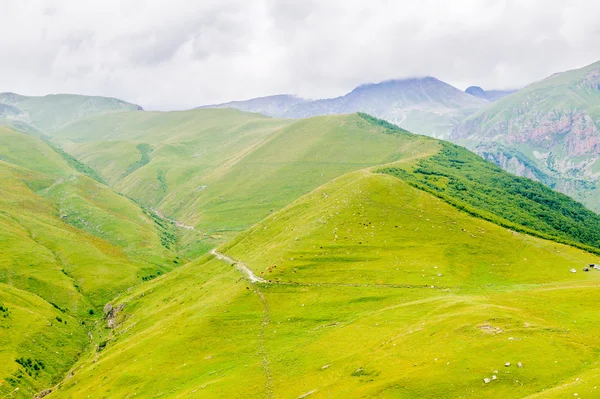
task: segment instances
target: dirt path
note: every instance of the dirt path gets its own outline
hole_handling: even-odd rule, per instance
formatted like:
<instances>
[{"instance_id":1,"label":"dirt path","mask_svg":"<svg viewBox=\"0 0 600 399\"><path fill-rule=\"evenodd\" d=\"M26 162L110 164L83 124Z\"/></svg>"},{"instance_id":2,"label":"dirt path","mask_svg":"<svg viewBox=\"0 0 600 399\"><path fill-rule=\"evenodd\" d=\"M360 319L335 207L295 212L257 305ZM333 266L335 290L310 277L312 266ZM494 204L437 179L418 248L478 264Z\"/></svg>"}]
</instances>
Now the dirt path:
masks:
<instances>
[{"instance_id":1,"label":"dirt path","mask_svg":"<svg viewBox=\"0 0 600 399\"><path fill-rule=\"evenodd\" d=\"M242 262L229 257L219 252L215 249L213 249L210 253L218 259L236 267L239 271L243 274L253 283L266 283L268 282L264 279L255 275L253 271L246 265Z\"/></svg>"},{"instance_id":2,"label":"dirt path","mask_svg":"<svg viewBox=\"0 0 600 399\"><path fill-rule=\"evenodd\" d=\"M416 288L433 289L447 289L453 287L435 286L424 284L415 285L405 284L371 284L349 283L323 282L324 283L301 282L268 281L260 277L255 275L253 271L244 263L219 252L215 248L211 252L216 258L235 267L253 283L261 283L282 285L289 286L339 287L390 288L395 288L412 289Z\"/></svg>"},{"instance_id":3,"label":"dirt path","mask_svg":"<svg viewBox=\"0 0 600 399\"><path fill-rule=\"evenodd\" d=\"M266 377L265 384L265 389L267 398L274 398L273 383L273 379L272 374L270 368L270 364L265 344L265 331L267 327L270 322L270 311L268 303L263 293L257 288L255 291L260 298L263 304L264 308L264 316L259 336L259 353L262 357L261 364Z\"/></svg>"},{"instance_id":4,"label":"dirt path","mask_svg":"<svg viewBox=\"0 0 600 399\"><path fill-rule=\"evenodd\" d=\"M271 321L270 316L270 309L266 298L257 286L254 291L259 297L264 307L264 315L259 335L259 346L258 351L261 358L261 365L265 374L265 390L267 398L274 398L272 373L271 373L267 350L265 344L265 330ZM253 283L267 283L267 281L255 275L251 269L242 262L229 257L213 249L211 252L216 258L235 267L246 277Z\"/></svg>"},{"instance_id":5,"label":"dirt path","mask_svg":"<svg viewBox=\"0 0 600 399\"><path fill-rule=\"evenodd\" d=\"M178 227L198 232L200 231L196 230L193 226L186 225L176 220L166 217L159 211L152 208L151 209L155 214L161 218L171 222L175 224Z\"/></svg>"}]
</instances>

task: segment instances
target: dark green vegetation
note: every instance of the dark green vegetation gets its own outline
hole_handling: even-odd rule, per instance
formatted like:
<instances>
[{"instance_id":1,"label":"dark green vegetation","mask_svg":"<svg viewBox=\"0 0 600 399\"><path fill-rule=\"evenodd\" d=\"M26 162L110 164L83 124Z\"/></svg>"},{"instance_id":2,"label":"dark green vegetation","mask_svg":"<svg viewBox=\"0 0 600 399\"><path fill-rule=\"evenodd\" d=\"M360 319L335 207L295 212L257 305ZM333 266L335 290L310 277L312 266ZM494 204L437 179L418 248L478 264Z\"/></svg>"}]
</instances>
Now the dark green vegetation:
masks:
<instances>
[{"instance_id":1,"label":"dark green vegetation","mask_svg":"<svg viewBox=\"0 0 600 399\"><path fill-rule=\"evenodd\" d=\"M596 221L585 208L526 179L513 177L461 148L414 134L364 114L340 115L299 120L281 120L229 110L196 110L183 112L119 112L91 115L43 132L44 141L22 133L0 128L0 331L0 396L31 398L37 392L51 388L48 398L123 397L231 397L524 398L593 397L593 382L600 378L600 315L587 302L599 294L600 272L582 272L585 265L600 262L599 257L567 243L597 250ZM252 284L248 276L268 281ZM483 379L497 376L489 385Z\"/></svg>"},{"instance_id":2,"label":"dark green vegetation","mask_svg":"<svg viewBox=\"0 0 600 399\"><path fill-rule=\"evenodd\" d=\"M56 152L67 162L70 167L79 172L101 183L105 183L101 176L93 169L78 160L72 156L61 149L49 143L47 144Z\"/></svg>"},{"instance_id":3,"label":"dark green vegetation","mask_svg":"<svg viewBox=\"0 0 600 399\"><path fill-rule=\"evenodd\" d=\"M461 147L444 142L442 148L436 155L419 161L416 165L404 168L398 167L381 169L380 172L391 174L441 198L463 210L501 225L518 230L572 244L583 244L582 247L600 253L600 216L574 201L569 197L551 190L540 183L510 175L494 165L483 161L476 155Z\"/></svg>"}]
</instances>

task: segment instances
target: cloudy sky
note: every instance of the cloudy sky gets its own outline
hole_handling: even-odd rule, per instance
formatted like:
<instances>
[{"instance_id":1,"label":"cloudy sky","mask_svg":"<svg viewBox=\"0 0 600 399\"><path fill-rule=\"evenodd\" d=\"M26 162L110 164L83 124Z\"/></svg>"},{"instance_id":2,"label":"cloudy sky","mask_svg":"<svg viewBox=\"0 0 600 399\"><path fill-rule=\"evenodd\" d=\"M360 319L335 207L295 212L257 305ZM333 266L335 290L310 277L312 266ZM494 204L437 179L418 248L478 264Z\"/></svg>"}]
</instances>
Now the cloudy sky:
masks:
<instances>
[{"instance_id":1,"label":"cloudy sky","mask_svg":"<svg viewBox=\"0 0 600 399\"><path fill-rule=\"evenodd\" d=\"M317 98L344 94L358 84L396 78L431 75L463 89L474 83L490 89L519 87L558 71L576 68L600 60L600 0L452 0L194 0L88 0L0 0L0 90L32 95L63 92L111 96L137 103L148 109L183 109L205 104L279 93L295 93L308 98Z\"/></svg>"}]
</instances>

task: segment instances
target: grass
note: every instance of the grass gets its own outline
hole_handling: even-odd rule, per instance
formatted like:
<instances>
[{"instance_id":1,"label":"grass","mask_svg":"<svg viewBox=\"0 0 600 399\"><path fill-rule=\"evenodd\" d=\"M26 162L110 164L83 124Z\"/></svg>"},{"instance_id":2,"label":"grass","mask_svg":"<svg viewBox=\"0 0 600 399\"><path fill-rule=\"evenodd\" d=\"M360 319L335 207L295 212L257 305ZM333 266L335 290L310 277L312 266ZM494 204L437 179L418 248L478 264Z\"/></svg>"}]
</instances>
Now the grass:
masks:
<instances>
[{"instance_id":1,"label":"grass","mask_svg":"<svg viewBox=\"0 0 600 399\"><path fill-rule=\"evenodd\" d=\"M31 397L43 388L54 385L75 361L88 344L87 332L100 319L103 306L117 294L144 281L149 276L162 274L187 261L178 255L173 230L169 223L161 227L136 204L77 171L78 161L59 153L37 138L6 129L0 129L0 185L2 189L0 204L0 300L3 309L0 318L0 397ZM167 246L160 245L167 239L171 240Z\"/></svg>"},{"instance_id":2,"label":"grass","mask_svg":"<svg viewBox=\"0 0 600 399\"><path fill-rule=\"evenodd\" d=\"M3 195L0 199L0 326L8 320L11 327L1 330L0 392L13 397L31 397L34 392L52 387L50 398L107 397L271 397L494 398L559 397L588 392L598 374L600 317L590 300L600 293L600 272L581 270L590 263L600 263L597 255L541 236L595 246L593 225L588 240L582 218L595 223L579 204L539 188L534 198L526 195L540 186L511 176L448 144L406 132L365 115L328 116L296 121L271 119L229 110L201 110L169 113L118 113L89 118L50 133L82 166L98 172L110 188L78 172L75 166L39 139L9 131L2 132L0 176ZM233 267L205 252L226 240L218 250L242 262L270 283L251 284ZM109 301L117 311L115 329L109 329L101 307ZM506 228L505 220L523 225L536 236ZM27 331L43 331L43 340L28 341ZM558 218L557 224L539 217L540 213ZM177 227L177 220L195 228ZM463 196L462 184L473 196ZM23 306L17 296L30 299Z\"/></svg>"},{"instance_id":3,"label":"grass","mask_svg":"<svg viewBox=\"0 0 600 399\"><path fill-rule=\"evenodd\" d=\"M600 250L600 216L565 195L552 191L540 183L510 175L494 165L483 161L476 155L461 147L445 143L439 153L408 167L392 167L379 170L403 179L421 189L429 192L470 213L493 221L498 224L574 244L596 251Z\"/></svg>"},{"instance_id":4,"label":"grass","mask_svg":"<svg viewBox=\"0 0 600 399\"><path fill-rule=\"evenodd\" d=\"M98 170L111 186L147 207L153 207L222 241L245 229L304 194L340 175L366 167L394 161L436 147L436 142L408 134L398 135L398 127L389 136L390 126L374 123L365 115L329 116L300 121L278 120L232 110L205 110L168 113L122 113L87 119L54 134L54 139L85 163ZM139 154L128 155L139 139L155 148L148 163L138 168ZM106 125L121 127L107 133ZM120 172L128 170L136 165L134 173ZM115 180L114 175L126 176Z\"/></svg>"},{"instance_id":5,"label":"grass","mask_svg":"<svg viewBox=\"0 0 600 399\"><path fill-rule=\"evenodd\" d=\"M585 302L599 293L600 274L580 272L582 266L599 258L572 247L518 233L469 215L435 197L393 177L362 171L342 176L270 216L221 249L279 284L249 284L232 266L207 256L124 294L115 303L125 303L119 326L108 338L104 351L87 353L75 367L80 371L71 379L63 381L55 397L80 397L92 391L99 396L124 397L132 396L155 397L199 396L206 397L299 397L312 391L311 397L492 398L522 398L579 378L591 384L598 371L598 313ZM497 380L487 385L483 381L497 370ZM575 386L564 390L571 397Z\"/></svg>"}]
</instances>

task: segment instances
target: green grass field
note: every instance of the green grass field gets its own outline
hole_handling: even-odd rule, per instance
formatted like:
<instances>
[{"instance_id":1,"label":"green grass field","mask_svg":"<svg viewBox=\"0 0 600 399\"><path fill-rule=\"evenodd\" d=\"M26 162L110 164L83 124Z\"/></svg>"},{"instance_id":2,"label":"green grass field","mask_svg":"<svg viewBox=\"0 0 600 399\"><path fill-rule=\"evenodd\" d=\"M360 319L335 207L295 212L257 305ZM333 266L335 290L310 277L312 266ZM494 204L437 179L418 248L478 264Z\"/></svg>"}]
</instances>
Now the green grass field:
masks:
<instances>
[{"instance_id":1,"label":"green grass field","mask_svg":"<svg viewBox=\"0 0 600 399\"><path fill-rule=\"evenodd\" d=\"M310 397L491 398L520 398L579 379L561 392L592 394L594 377L598 375L598 342L600 316L588 299L598 295L600 272L582 273L581 268L599 257L571 247L518 233L463 213L450 205L391 176L358 171L335 180L272 215L220 250L246 263L255 273L271 280L271 284L250 284L232 267L208 255L115 300L125 304L120 327L111 334L103 352L92 351L75 368L78 374L61 385L56 397L80 397L93 392L94 397L271 397L296 398L311 392ZM498 378L486 385L483 378Z\"/></svg>"},{"instance_id":2,"label":"green grass field","mask_svg":"<svg viewBox=\"0 0 600 399\"><path fill-rule=\"evenodd\" d=\"M178 254L176 246L168 248L163 244L165 234L175 227L162 228L135 203L73 169L62 156L39 139L0 127L0 185L3 191L0 199L0 303L9 310L0 316L0 395L27 397L56 382L62 377L88 344L86 333L97 323L106 323L100 320L104 304L121 292L144 281L145 277L162 274L185 262ZM20 365L16 360L30 358L37 363Z\"/></svg>"},{"instance_id":3,"label":"green grass field","mask_svg":"<svg viewBox=\"0 0 600 399\"><path fill-rule=\"evenodd\" d=\"M299 120L280 120L229 110L196 110L170 113L118 112L78 120L48 134L51 145L33 136L0 128L0 242L0 397L26 398L50 388L49 398L175 398L179 397L266 398L533 398L594 397L600 372L600 317L593 300L600 292L600 271L582 269L600 261L596 230L598 217L565 196L558 195L529 180L512 177L471 154L434 139L414 135L361 113ZM238 269L244 266L268 282L252 284ZM116 310L110 317L116 328L108 328L103 308L109 301ZM234 267L207 252L218 245L217 251L235 260Z\"/></svg>"}]
</instances>

